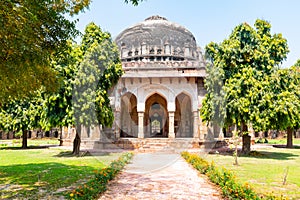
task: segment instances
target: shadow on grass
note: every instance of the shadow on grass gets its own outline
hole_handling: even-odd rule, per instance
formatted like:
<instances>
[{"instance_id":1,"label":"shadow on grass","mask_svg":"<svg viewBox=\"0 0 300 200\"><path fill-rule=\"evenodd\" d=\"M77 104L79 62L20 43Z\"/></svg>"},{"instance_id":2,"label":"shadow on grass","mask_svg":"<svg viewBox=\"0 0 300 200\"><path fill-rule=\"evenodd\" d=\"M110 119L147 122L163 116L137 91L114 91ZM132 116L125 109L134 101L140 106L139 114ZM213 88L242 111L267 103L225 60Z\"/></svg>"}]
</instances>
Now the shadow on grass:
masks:
<instances>
[{"instance_id":1,"label":"shadow on grass","mask_svg":"<svg viewBox=\"0 0 300 200\"><path fill-rule=\"evenodd\" d=\"M272 147L278 148L291 149L300 149L300 146L296 145L292 145L294 146L291 148L286 147L286 145L282 145L278 144L280 145L275 144L271 146L274 146Z\"/></svg>"},{"instance_id":2,"label":"shadow on grass","mask_svg":"<svg viewBox=\"0 0 300 200\"><path fill-rule=\"evenodd\" d=\"M0 166L0 199L39 199L46 196L52 195L57 189L69 186L82 179L85 179L93 174L94 168L87 166L81 166L67 165L60 163L52 162L47 163L25 164L16 165Z\"/></svg>"},{"instance_id":3,"label":"shadow on grass","mask_svg":"<svg viewBox=\"0 0 300 200\"><path fill-rule=\"evenodd\" d=\"M55 157L78 157L93 156L107 156L111 154L107 152L92 152L92 153L88 151L82 151L78 154L80 155L75 155L71 153L73 152L69 151L63 151L65 152L61 152L54 156Z\"/></svg>"},{"instance_id":4,"label":"shadow on grass","mask_svg":"<svg viewBox=\"0 0 300 200\"><path fill-rule=\"evenodd\" d=\"M270 150L271 151L256 150L258 151L251 151L249 155L246 155L241 152L241 149L239 149L238 152L239 157L255 158L262 159L266 159L285 160L290 160L299 157L299 155L298 154L294 154L290 152L279 152L274 149L274 151ZM223 148L219 149L209 152L211 154L216 154L224 156L232 156L233 154L233 149L227 148Z\"/></svg>"},{"instance_id":5,"label":"shadow on grass","mask_svg":"<svg viewBox=\"0 0 300 200\"><path fill-rule=\"evenodd\" d=\"M261 159L267 159L284 160L291 160L296 158L300 156L299 155L291 153L285 152L267 151L250 151L252 152L248 155L241 155L240 157L256 158Z\"/></svg>"}]
</instances>

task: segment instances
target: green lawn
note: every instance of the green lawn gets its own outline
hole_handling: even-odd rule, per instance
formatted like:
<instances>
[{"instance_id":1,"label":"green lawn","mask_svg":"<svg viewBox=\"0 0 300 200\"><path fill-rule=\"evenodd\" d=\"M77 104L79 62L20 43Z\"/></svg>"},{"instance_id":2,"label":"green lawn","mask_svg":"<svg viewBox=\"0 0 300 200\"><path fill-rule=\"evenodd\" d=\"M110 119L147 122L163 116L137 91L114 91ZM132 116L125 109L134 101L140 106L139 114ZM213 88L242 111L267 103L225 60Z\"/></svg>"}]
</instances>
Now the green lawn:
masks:
<instances>
[{"instance_id":1,"label":"green lawn","mask_svg":"<svg viewBox=\"0 0 300 200\"><path fill-rule=\"evenodd\" d=\"M58 138L43 138L41 139L29 139L27 140L28 146L37 146L54 145L59 145L59 141ZM22 139L11 139L9 140L0 140L0 148L7 147L21 147L22 143Z\"/></svg>"},{"instance_id":2,"label":"green lawn","mask_svg":"<svg viewBox=\"0 0 300 200\"><path fill-rule=\"evenodd\" d=\"M66 152L59 149L31 149L27 150L15 149L2 149L0 152L0 199L36 199L57 197L62 194L65 190L70 189L68 187L80 184L88 179L92 175L94 170L102 168L121 155L120 153L95 155L92 156L76 157L71 156L70 152Z\"/></svg>"},{"instance_id":3,"label":"green lawn","mask_svg":"<svg viewBox=\"0 0 300 200\"><path fill-rule=\"evenodd\" d=\"M284 146L287 142L287 139L285 138L281 139L268 139L268 143L271 144L284 144ZM294 138L293 140L293 144L298 145L300 145L300 138Z\"/></svg>"},{"instance_id":4,"label":"green lawn","mask_svg":"<svg viewBox=\"0 0 300 200\"><path fill-rule=\"evenodd\" d=\"M209 161L214 161L217 165L222 166L233 171L236 175L237 179L243 183L248 182L254 187L255 191L261 194L268 194L272 193L277 196L285 195L291 199L300 199L300 149L271 148L266 148L264 149L260 149L251 157L239 157L238 160L240 165L238 166L233 165L234 160L232 156L226 155L213 155L209 154L204 157ZM287 184L283 185L285 174L286 176L286 183Z\"/></svg>"}]
</instances>

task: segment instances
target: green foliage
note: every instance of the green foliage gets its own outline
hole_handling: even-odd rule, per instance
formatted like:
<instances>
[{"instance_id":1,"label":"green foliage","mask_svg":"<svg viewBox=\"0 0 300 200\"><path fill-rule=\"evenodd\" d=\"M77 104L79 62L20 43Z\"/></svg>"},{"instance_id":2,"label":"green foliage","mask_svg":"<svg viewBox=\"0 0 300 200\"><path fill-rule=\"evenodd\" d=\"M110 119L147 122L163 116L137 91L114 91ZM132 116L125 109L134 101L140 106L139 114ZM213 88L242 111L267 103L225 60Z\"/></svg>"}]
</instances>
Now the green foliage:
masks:
<instances>
[{"instance_id":1,"label":"green foliage","mask_svg":"<svg viewBox=\"0 0 300 200\"><path fill-rule=\"evenodd\" d=\"M100 124L107 125L111 125L113 121L113 114L110 105L108 90L115 84L123 73L117 47L112 41L111 36L108 32L103 32L95 23L90 23L86 28L80 45L76 45L69 42L68 51L56 55L56 59L52 61L52 65L58 75L60 82L60 87L58 92L52 94L47 97L47 121L44 123L46 127L74 125L78 126L82 125L89 126Z\"/></svg>"},{"instance_id":2,"label":"green foliage","mask_svg":"<svg viewBox=\"0 0 300 200\"><path fill-rule=\"evenodd\" d=\"M286 130L290 128L296 129L300 127L300 115L299 117L300 109L300 73L295 66L290 68L277 70L261 84L263 86L260 90L261 100L257 107L256 106L257 111L258 119L252 121L257 130L259 126L264 130L273 129ZM263 121L259 119L265 119Z\"/></svg>"},{"instance_id":3,"label":"green foliage","mask_svg":"<svg viewBox=\"0 0 300 200\"><path fill-rule=\"evenodd\" d=\"M101 170L95 171L95 176L82 186L80 186L65 196L69 199L96 199L100 196L98 195L102 193L107 190L107 185L109 181L116 177L116 176L124 167L131 159L133 155L132 153L125 153L118 159L112 162L111 162L110 166L106 168L102 168Z\"/></svg>"},{"instance_id":4,"label":"green foliage","mask_svg":"<svg viewBox=\"0 0 300 200\"><path fill-rule=\"evenodd\" d=\"M141 2L144 0L124 0L124 1L127 5L129 2L133 5L136 6Z\"/></svg>"},{"instance_id":5,"label":"green foliage","mask_svg":"<svg viewBox=\"0 0 300 200\"><path fill-rule=\"evenodd\" d=\"M1 121L0 122L0 128L5 131L22 131L29 130L35 128L40 127L41 112L42 113L43 112L44 102L41 96L41 92L37 91L32 97L21 100L14 100L16 101L11 100L10 102L3 104L0 108Z\"/></svg>"},{"instance_id":6,"label":"green foliage","mask_svg":"<svg viewBox=\"0 0 300 200\"><path fill-rule=\"evenodd\" d=\"M298 59L294 65L296 67L298 67L298 71L299 73L300 62L300 58L299 61Z\"/></svg>"},{"instance_id":7,"label":"green foliage","mask_svg":"<svg viewBox=\"0 0 300 200\"><path fill-rule=\"evenodd\" d=\"M210 164L199 156L195 154L191 154L187 152L184 152L181 154L183 158L195 168L203 174L207 175L212 182L220 186L222 190L223 196L230 199L246 199L250 200L257 199L261 199L253 190L249 184L248 183L242 184L238 183L233 173L225 169L226 168L219 169L212 163Z\"/></svg>"},{"instance_id":8,"label":"green foliage","mask_svg":"<svg viewBox=\"0 0 300 200\"><path fill-rule=\"evenodd\" d=\"M111 125L113 121L113 115L108 97L108 90L116 83L123 73L118 51L116 44L112 42L110 34L101 30L98 26L91 22L86 28L80 47L81 51L82 61L79 63L77 72L73 82L73 96L72 98L75 122L76 125L83 125L88 126L95 125L99 123L105 125Z\"/></svg>"},{"instance_id":9,"label":"green foliage","mask_svg":"<svg viewBox=\"0 0 300 200\"><path fill-rule=\"evenodd\" d=\"M74 115L73 117L74 112L72 106L72 102L73 82L75 78L76 74L78 70L78 64L81 59L81 51L79 46L72 44L69 40L68 45L68 49L62 53L55 54L55 59L53 59L51 64L53 69L56 71L58 77L59 83L59 89L55 93L45 94L46 102L46 115L44 119L43 126L44 129L47 130L53 127L59 127L66 126L74 124Z\"/></svg>"},{"instance_id":10,"label":"green foliage","mask_svg":"<svg viewBox=\"0 0 300 200\"><path fill-rule=\"evenodd\" d=\"M66 18L67 14L75 14L87 7L91 0L63 0L65 1L53 0L36 1L28 0L3 0L0 4L0 46L1 52L0 57L1 61L0 66L0 78L1 82L0 89L0 102L8 101L12 98L21 98L28 95L28 93L38 90L43 84L48 91L53 91L57 88L56 81L56 73L50 66L50 62L51 58L55 53L64 51L66 47L68 39L77 35L78 32L75 27L75 21L70 21Z\"/></svg>"},{"instance_id":11,"label":"green foliage","mask_svg":"<svg viewBox=\"0 0 300 200\"><path fill-rule=\"evenodd\" d=\"M238 25L232 32L228 39L225 39L222 43L218 44L212 42L206 46L206 57L213 64L207 68L208 76L205 83L208 92L203 103L201 110L201 116L204 121L213 121L222 126L228 127L234 124L241 126L250 123L255 123L259 124L268 123L269 119L259 113L266 106L269 106L270 101L265 105L265 100L269 98L268 94L265 92L265 88L270 86L270 78L277 69L283 60L286 59L287 53L289 52L286 39L280 34L271 35L271 24L263 20L256 20L254 28L246 23ZM268 127L264 124L263 127Z\"/></svg>"}]
</instances>

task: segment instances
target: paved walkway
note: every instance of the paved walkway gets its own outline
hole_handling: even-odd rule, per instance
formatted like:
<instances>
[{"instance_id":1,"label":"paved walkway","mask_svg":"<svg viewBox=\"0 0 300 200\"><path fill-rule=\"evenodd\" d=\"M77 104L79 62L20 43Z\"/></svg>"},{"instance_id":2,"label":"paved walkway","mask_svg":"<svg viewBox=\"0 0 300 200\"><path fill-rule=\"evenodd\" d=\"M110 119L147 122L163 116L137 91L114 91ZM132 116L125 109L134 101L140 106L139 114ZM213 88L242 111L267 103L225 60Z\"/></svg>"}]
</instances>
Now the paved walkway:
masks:
<instances>
[{"instance_id":1,"label":"paved walkway","mask_svg":"<svg viewBox=\"0 0 300 200\"><path fill-rule=\"evenodd\" d=\"M188 164L184 160L179 154L153 153L143 153L135 155L131 163L126 166L125 170L118 175L115 180L111 181L109 184L108 189L100 198L100 200L159 200L173 200L177 199L194 200L217 200L222 199L220 192L214 185L209 182L206 176L200 174Z\"/></svg>"}]
</instances>

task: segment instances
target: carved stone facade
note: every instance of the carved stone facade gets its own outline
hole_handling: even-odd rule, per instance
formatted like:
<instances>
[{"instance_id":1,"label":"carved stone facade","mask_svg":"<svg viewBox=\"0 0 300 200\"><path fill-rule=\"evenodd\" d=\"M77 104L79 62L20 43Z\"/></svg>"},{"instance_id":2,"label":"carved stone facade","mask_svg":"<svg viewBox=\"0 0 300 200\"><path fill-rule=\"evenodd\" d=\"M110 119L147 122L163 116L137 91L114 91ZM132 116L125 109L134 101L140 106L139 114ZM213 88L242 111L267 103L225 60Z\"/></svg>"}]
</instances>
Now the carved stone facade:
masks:
<instances>
[{"instance_id":1,"label":"carved stone facade","mask_svg":"<svg viewBox=\"0 0 300 200\"><path fill-rule=\"evenodd\" d=\"M203 98L205 94L204 83L205 73L205 63L200 49L196 44L194 36L185 28L175 23L171 22L160 16L153 16L148 18L144 21L126 29L116 37L116 42L120 49L123 68L125 73L119 81L111 97L112 101L112 106L115 112L115 122L114 126L115 138L125 137L146 138L160 137L171 138L202 138L206 130L199 118L199 109Z\"/></svg>"}]
</instances>

